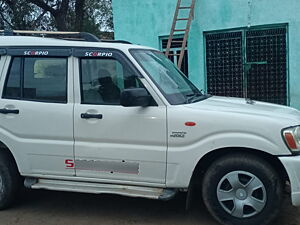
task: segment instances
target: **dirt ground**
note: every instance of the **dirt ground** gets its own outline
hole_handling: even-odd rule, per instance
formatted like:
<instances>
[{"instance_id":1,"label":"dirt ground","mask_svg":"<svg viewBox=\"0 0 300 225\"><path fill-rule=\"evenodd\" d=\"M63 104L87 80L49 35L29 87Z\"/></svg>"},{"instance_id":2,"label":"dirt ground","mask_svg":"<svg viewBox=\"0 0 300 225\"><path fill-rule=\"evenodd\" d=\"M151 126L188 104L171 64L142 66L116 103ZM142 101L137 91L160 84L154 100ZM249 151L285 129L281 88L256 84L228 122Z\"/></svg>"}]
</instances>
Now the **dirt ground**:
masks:
<instances>
[{"instance_id":1,"label":"dirt ground","mask_svg":"<svg viewBox=\"0 0 300 225\"><path fill-rule=\"evenodd\" d=\"M171 201L166 202L136 198L131 198L109 195L97 195L59 192L41 191L28 190L23 195L19 201L10 209L0 212L0 225L89 225L135 225L133 224L143 225L218 225L208 213L202 203L197 204L190 212L185 212L185 196L181 194ZM287 194L282 209L282 213L274 225L300 225L300 209L291 206Z\"/></svg>"}]
</instances>

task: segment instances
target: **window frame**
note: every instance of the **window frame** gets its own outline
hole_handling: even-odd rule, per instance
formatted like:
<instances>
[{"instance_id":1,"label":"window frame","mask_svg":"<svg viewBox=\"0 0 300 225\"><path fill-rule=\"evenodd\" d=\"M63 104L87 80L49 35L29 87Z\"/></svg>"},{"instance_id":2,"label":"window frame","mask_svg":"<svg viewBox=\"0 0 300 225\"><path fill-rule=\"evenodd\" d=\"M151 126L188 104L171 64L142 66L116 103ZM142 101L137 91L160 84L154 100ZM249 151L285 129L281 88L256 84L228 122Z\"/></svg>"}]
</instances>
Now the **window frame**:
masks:
<instances>
[{"instance_id":1,"label":"window frame","mask_svg":"<svg viewBox=\"0 0 300 225\"><path fill-rule=\"evenodd\" d=\"M189 77L189 53L188 42L187 42L183 59L183 63L181 69L179 69L188 79ZM160 46L160 50L165 54L167 47L168 46L164 46L164 41L168 42L168 40L169 36L160 36L159 38ZM172 44L170 50L170 54L180 54L180 53L182 46L176 47L175 48ZM179 56L169 56L168 58L177 66L179 60ZM178 35L174 35L173 40L178 40L183 41L184 37L185 36L180 34Z\"/></svg>"},{"instance_id":2,"label":"window frame","mask_svg":"<svg viewBox=\"0 0 300 225\"><path fill-rule=\"evenodd\" d=\"M9 67L6 73L6 75L1 98L4 99L15 100L26 101L35 102L48 103L63 104L67 104L68 102L68 83L69 79L68 75L69 69L68 67L69 63L69 57L65 56L24 56L12 55L9 64L10 62ZM24 69L25 63L24 65L25 58L38 58L61 59L65 59L66 61L66 74L65 95L65 99L64 101L46 100L40 100L36 99L24 98ZM18 98L8 97L4 96L4 95L6 91L8 81L14 59L19 57L21 59L20 68L20 97Z\"/></svg>"},{"instance_id":3,"label":"window frame","mask_svg":"<svg viewBox=\"0 0 300 225\"><path fill-rule=\"evenodd\" d=\"M121 106L120 104L116 105L117 104L111 104L105 103L107 104L91 103L84 103L83 100L82 79L82 65L81 60L84 59L102 59L100 58L109 59L115 59L124 67L126 67L133 72L133 76L134 74L138 79L143 78L143 77L139 71L134 65L127 57L122 51L116 49L104 48L76 48L74 52L74 57L78 59L79 71L79 76L80 100L80 104L83 105L87 105L108 106ZM104 56L84 56L83 53L88 51L91 52L95 51L96 52L102 51L100 52L109 52L113 53L113 55L108 57ZM154 106L158 106L156 101L146 87L145 88L151 96L154 102Z\"/></svg>"},{"instance_id":4,"label":"window frame","mask_svg":"<svg viewBox=\"0 0 300 225\"><path fill-rule=\"evenodd\" d=\"M113 59L120 63L123 67L123 64L115 58L113 57L83 57L79 58L79 74L80 96L80 104L85 105L106 105L113 106L117 106L120 104L111 104L107 103L103 104L99 103L88 103L84 102L84 98L83 83L83 76L82 71L83 73L82 66L82 60L88 59L93 60L91 59L98 60L100 59L105 60L111 60Z\"/></svg>"},{"instance_id":5,"label":"window frame","mask_svg":"<svg viewBox=\"0 0 300 225\"><path fill-rule=\"evenodd\" d=\"M6 92L7 86L8 81L10 76L9 76L11 71L14 59L18 57L20 58L22 57L16 56L12 56L10 60L8 69L6 73L5 74L5 79L3 87L3 89L1 97L2 99L17 100L21 100L22 92L22 77L21 79L22 75L22 70L21 72L22 66L22 59L21 61L20 66L19 70L20 68L20 97L16 98L18 97L13 98L15 97L8 97L4 96Z\"/></svg>"}]
</instances>

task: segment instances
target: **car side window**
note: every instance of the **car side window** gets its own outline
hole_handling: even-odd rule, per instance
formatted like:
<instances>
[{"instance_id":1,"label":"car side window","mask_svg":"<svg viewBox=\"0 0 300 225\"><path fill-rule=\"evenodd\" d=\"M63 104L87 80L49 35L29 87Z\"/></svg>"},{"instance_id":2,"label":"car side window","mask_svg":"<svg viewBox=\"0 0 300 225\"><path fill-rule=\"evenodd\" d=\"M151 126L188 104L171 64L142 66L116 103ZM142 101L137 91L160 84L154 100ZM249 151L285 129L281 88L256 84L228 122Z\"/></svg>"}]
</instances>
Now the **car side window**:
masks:
<instances>
[{"instance_id":1,"label":"car side window","mask_svg":"<svg viewBox=\"0 0 300 225\"><path fill-rule=\"evenodd\" d=\"M21 59L20 57L16 57L12 59L12 62L10 66L9 71L7 75L6 85L4 89L3 98L14 99L19 99L21 96L21 72Z\"/></svg>"},{"instance_id":2,"label":"car side window","mask_svg":"<svg viewBox=\"0 0 300 225\"><path fill-rule=\"evenodd\" d=\"M80 60L81 68L81 99L83 104L115 105L120 105L120 95L123 90L129 88L133 88L142 87L142 84L132 71L116 59L114 58L83 58Z\"/></svg>"},{"instance_id":3,"label":"car side window","mask_svg":"<svg viewBox=\"0 0 300 225\"><path fill-rule=\"evenodd\" d=\"M24 99L41 101L62 102L67 102L67 58L37 58L33 57L31 58L24 58L24 73L23 96Z\"/></svg>"},{"instance_id":4,"label":"car side window","mask_svg":"<svg viewBox=\"0 0 300 225\"><path fill-rule=\"evenodd\" d=\"M49 57L45 58L39 57L14 57L12 61L5 86L3 96L3 98L28 100L45 102L66 103L67 101L67 58L59 58Z\"/></svg>"}]
</instances>

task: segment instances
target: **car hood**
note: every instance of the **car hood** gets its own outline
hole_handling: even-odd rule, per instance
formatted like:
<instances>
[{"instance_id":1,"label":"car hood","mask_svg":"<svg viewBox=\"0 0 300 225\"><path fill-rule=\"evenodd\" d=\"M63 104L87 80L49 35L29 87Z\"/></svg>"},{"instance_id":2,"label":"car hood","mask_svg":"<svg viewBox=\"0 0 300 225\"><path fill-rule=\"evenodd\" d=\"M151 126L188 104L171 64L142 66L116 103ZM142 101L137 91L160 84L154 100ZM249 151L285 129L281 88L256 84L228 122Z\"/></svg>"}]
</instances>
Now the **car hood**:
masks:
<instances>
[{"instance_id":1,"label":"car hood","mask_svg":"<svg viewBox=\"0 0 300 225\"><path fill-rule=\"evenodd\" d=\"M197 109L203 109L217 111L235 113L249 114L253 115L262 116L273 117L291 120L295 122L300 124L300 111L290 107L274 104L256 101L248 101L245 99L239 98L225 97L221 97L213 96L205 100L191 104L185 106L187 107Z\"/></svg>"}]
</instances>

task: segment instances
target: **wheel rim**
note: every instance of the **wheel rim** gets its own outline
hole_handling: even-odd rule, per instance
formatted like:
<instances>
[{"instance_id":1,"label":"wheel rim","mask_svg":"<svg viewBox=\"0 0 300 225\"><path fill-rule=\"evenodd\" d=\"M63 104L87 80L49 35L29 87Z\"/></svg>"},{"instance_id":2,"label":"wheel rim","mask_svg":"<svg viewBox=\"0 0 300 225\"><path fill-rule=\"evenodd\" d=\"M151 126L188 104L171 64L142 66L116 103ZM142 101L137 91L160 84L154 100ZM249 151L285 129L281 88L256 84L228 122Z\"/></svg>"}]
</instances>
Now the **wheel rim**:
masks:
<instances>
[{"instance_id":1,"label":"wheel rim","mask_svg":"<svg viewBox=\"0 0 300 225\"><path fill-rule=\"evenodd\" d=\"M220 204L226 212L233 216L237 218L248 218L256 215L262 211L266 205L267 199L265 186L259 178L252 174L244 171L234 171L225 175L221 180L218 185L217 190L217 197Z\"/></svg>"}]
</instances>

